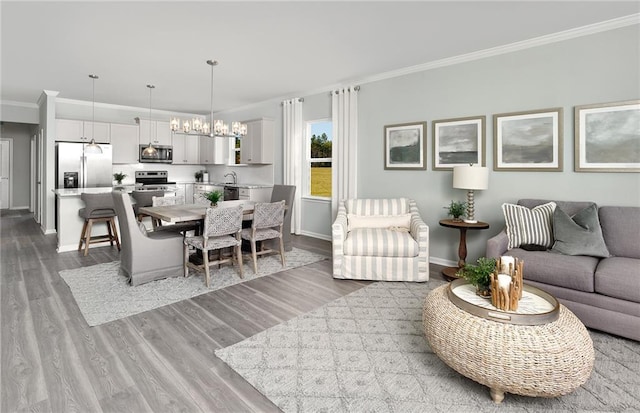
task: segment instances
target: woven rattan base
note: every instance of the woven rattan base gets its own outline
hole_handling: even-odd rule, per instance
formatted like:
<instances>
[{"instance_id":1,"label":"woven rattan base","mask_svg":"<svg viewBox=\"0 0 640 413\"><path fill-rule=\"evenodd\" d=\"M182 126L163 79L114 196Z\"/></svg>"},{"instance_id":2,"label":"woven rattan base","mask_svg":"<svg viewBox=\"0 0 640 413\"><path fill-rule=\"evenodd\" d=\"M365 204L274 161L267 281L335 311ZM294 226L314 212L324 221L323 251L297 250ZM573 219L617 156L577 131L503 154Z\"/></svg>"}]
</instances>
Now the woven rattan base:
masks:
<instances>
[{"instance_id":1,"label":"woven rattan base","mask_svg":"<svg viewBox=\"0 0 640 413\"><path fill-rule=\"evenodd\" d=\"M551 323L533 326L514 325L497 322L474 316L460 309L449 300L447 293L448 286L444 285L432 291L425 300L423 311L423 325L429 345L436 355L457 372L489 388L494 402L501 403L505 392L527 396L542 397L555 397L570 393L586 382L590 375L594 364L594 353L593 344L587 330L577 317L565 307L561 305L559 318Z\"/></svg>"}]
</instances>

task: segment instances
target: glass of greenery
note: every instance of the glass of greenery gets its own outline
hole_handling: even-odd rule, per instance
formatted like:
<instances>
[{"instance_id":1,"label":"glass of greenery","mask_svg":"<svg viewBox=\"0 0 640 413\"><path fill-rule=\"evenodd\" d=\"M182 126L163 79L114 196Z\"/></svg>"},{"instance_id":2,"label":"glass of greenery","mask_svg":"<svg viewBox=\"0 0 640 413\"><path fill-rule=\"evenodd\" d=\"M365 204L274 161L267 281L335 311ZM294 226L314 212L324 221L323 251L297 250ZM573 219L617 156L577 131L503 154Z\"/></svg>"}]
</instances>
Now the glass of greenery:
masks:
<instances>
[{"instance_id":1,"label":"glass of greenery","mask_svg":"<svg viewBox=\"0 0 640 413\"><path fill-rule=\"evenodd\" d=\"M211 206L217 206L217 204L221 199L223 195L221 191L212 191L204 194L205 198L209 200L211 204Z\"/></svg>"},{"instance_id":2,"label":"glass of greenery","mask_svg":"<svg viewBox=\"0 0 640 413\"><path fill-rule=\"evenodd\" d=\"M461 216L465 215L467 204L466 206L466 202L459 201L455 201L451 200L449 207L443 207L448 210L448 215L452 216L455 221L459 221Z\"/></svg>"},{"instance_id":3,"label":"glass of greenery","mask_svg":"<svg viewBox=\"0 0 640 413\"><path fill-rule=\"evenodd\" d=\"M496 258L490 258L482 257L477 260L477 265L467 264L457 271L456 275L465 279L475 286L476 286L478 294L482 296L490 296L490 275L495 271L496 265Z\"/></svg>"},{"instance_id":4,"label":"glass of greenery","mask_svg":"<svg viewBox=\"0 0 640 413\"><path fill-rule=\"evenodd\" d=\"M202 171L198 171L194 174L196 181L197 182L201 182L203 177L203 173Z\"/></svg>"}]
</instances>

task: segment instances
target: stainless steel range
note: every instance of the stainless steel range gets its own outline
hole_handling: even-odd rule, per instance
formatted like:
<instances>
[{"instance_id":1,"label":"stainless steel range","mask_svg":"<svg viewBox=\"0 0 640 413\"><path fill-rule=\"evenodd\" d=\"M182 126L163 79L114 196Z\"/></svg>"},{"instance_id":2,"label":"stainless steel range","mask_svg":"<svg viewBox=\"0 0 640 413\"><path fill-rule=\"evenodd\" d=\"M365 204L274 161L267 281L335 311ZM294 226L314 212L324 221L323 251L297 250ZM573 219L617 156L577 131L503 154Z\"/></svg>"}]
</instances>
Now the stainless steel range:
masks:
<instances>
[{"instance_id":1,"label":"stainless steel range","mask_svg":"<svg viewBox=\"0 0 640 413\"><path fill-rule=\"evenodd\" d=\"M135 171L135 178L136 190L143 191L175 191L176 187L175 186L176 182L168 182L168 171Z\"/></svg>"}]
</instances>

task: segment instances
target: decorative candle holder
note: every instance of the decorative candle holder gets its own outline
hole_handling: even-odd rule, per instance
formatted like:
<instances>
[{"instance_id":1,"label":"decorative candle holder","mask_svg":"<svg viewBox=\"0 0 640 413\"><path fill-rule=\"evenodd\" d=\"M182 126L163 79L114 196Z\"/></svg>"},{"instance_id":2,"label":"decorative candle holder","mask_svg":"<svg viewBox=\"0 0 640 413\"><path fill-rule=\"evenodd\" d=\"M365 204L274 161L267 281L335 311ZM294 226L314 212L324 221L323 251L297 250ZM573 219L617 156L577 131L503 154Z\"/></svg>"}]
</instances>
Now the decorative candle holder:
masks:
<instances>
[{"instance_id":1,"label":"decorative candle holder","mask_svg":"<svg viewBox=\"0 0 640 413\"><path fill-rule=\"evenodd\" d=\"M498 259L494 273L491 274L490 279L491 299L492 305L501 310L506 311L517 311L519 301L522 297L523 285L523 269L524 261L514 257L506 256Z\"/></svg>"}]
</instances>

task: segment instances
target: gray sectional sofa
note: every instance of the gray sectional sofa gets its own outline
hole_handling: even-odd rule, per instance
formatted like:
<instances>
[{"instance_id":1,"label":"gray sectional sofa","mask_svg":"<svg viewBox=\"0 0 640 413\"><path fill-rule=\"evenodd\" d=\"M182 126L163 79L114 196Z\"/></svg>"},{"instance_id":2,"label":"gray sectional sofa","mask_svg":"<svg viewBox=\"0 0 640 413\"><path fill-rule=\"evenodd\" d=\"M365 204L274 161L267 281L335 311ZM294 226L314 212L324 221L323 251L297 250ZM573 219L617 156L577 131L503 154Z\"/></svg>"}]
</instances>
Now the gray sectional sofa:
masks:
<instances>
[{"instance_id":1,"label":"gray sectional sofa","mask_svg":"<svg viewBox=\"0 0 640 413\"><path fill-rule=\"evenodd\" d=\"M534 251L517 248L507 250L508 238L505 230L487 241L486 257L497 257L508 254L524 260L524 274L525 282L550 293L580 318L583 323L588 327L635 340L640 341L640 207L601 206L597 210L603 237L611 256L604 258L576 255L570 256L551 251ZM554 201L558 207L570 216L594 203L588 202L576 202ZM530 208L549 202L548 200L522 199L517 204Z\"/></svg>"}]
</instances>

